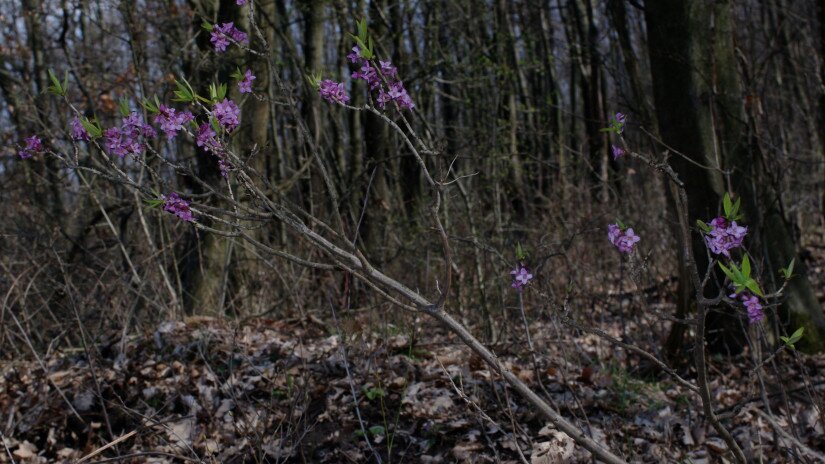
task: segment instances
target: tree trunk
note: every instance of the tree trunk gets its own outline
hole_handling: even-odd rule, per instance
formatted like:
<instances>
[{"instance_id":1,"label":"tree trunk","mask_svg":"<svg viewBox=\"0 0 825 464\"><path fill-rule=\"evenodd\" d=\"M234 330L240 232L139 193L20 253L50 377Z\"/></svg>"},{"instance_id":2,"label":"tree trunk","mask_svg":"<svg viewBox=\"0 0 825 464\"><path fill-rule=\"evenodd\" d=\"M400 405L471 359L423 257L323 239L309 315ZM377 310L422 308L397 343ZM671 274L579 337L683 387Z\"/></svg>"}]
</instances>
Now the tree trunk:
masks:
<instances>
[{"instance_id":1,"label":"tree trunk","mask_svg":"<svg viewBox=\"0 0 825 464\"><path fill-rule=\"evenodd\" d=\"M760 234L768 250L765 257L771 265L765 272L786 265L794 255L793 240L765 198L779 199L777 193L769 190L773 187L759 181L759 154L750 149L749 138L735 58L729 6L726 2L711 2L704 0L658 0L646 2L646 18L654 93L660 130L665 143L698 163L712 168L705 169L679 156L671 158L672 164L684 182L691 201L688 212L690 222L707 221L716 216L720 195L727 190L719 169L733 169L733 175L727 182L734 193L742 198L746 222L750 226L749 249L760 250ZM784 306L793 315L797 325L805 325L807 341L821 339L819 325L822 318L818 305L810 306L812 291L802 268L796 281L789 287L789 297ZM739 351L743 341L739 317L711 312L708 318L710 349L720 352ZM691 304L689 282L685 278L684 263L680 263L680 299L677 317L685 317ZM706 269L708 262L704 243L698 235L694 235L694 257L700 270ZM675 324L665 347L671 356L681 344L684 327ZM715 294L719 289L707 288L708 294Z\"/></svg>"}]
</instances>

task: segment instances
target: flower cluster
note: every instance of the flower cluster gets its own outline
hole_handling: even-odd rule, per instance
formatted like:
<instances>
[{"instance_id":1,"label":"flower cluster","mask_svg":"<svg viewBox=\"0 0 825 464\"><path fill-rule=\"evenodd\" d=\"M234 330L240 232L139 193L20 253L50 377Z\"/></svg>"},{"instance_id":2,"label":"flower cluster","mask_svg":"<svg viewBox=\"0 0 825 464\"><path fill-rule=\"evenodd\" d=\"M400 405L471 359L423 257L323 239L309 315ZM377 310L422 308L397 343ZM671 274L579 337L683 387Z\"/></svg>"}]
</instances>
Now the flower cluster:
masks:
<instances>
[{"instance_id":1,"label":"flower cluster","mask_svg":"<svg viewBox=\"0 0 825 464\"><path fill-rule=\"evenodd\" d=\"M202 147L205 151L210 152L216 157L218 158L218 166L222 177L227 178L229 172L232 167L226 160L219 140L216 138L217 134L207 122L199 126L196 138L196 142L197 146Z\"/></svg>"},{"instance_id":2,"label":"flower cluster","mask_svg":"<svg viewBox=\"0 0 825 464\"><path fill-rule=\"evenodd\" d=\"M730 256L730 250L741 246L744 238L747 233L747 227L737 225L736 221L729 221L723 217L717 217L707 224L711 229L705 236L706 243L711 252L717 255L721 254L729 258Z\"/></svg>"},{"instance_id":3,"label":"flower cluster","mask_svg":"<svg viewBox=\"0 0 825 464\"><path fill-rule=\"evenodd\" d=\"M328 79L320 82L319 91L321 97L331 103L335 103L344 104L348 102L350 98L345 92L343 83L338 83Z\"/></svg>"},{"instance_id":4,"label":"flower cluster","mask_svg":"<svg viewBox=\"0 0 825 464\"><path fill-rule=\"evenodd\" d=\"M367 60L363 60L362 67L357 71L353 72L352 77L355 79L359 79L363 80L367 82L370 90L374 90L380 86L381 81L376 70Z\"/></svg>"},{"instance_id":5,"label":"flower cluster","mask_svg":"<svg viewBox=\"0 0 825 464\"><path fill-rule=\"evenodd\" d=\"M190 208L190 203L182 198L175 192L171 192L168 196L164 195L160 195L163 202L163 207L164 211L171 213L177 216L182 220L189 222L194 222L194 218Z\"/></svg>"},{"instance_id":6,"label":"flower cluster","mask_svg":"<svg viewBox=\"0 0 825 464\"><path fill-rule=\"evenodd\" d=\"M622 253L631 253L635 244L640 240L639 236L635 235L632 228L628 228L624 229L615 223L608 226L608 240Z\"/></svg>"},{"instance_id":7,"label":"flower cluster","mask_svg":"<svg viewBox=\"0 0 825 464\"><path fill-rule=\"evenodd\" d=\"M415 107L414 103L404 87L403 83L398 77L398 69L389 61L379 61L380 75L378 71L369 60L363 58L359 47L355 46L347 57L350 62L360 64L360 69L352 74L353 79L360 79L366 81L371 91L378 89L378 95L377 100L378 104L382 109L386 107L387 103L394 102L402 109L411 109ZM381 76L387 79L388 85L386 89L382 84Z\"/></svg>"},{"instance_id":8,"label":"flower cluster","mask_svg":"<svg viewBox=\"0 0 825 464\"><path fill-rule=\"evenodd\" d=\"M244 74L243 79L238 82L238 86L240 93L244 94L252 92L252 81L256 79L254 75L251 70L247 69Z\"/></svg>"},{"instance_id":9,"label":"flower cluster","mask_svg":"<svg viewBox=\"0 0 825 464\"><path fill-rule=\"evenodd\" d=\"M76 140L89 141L91 138L87 131L78 117L75 117L71 123L71 135L72 139Z\"/></svg>"},{"instance_id":10,"label":"flower cluster","mask_svg":"<svg viewBox=\"0 0 825 464\"><path fill-rule=\"evenodd\" d=\"M611 147L613 159L616 160L622 157L626 154L626 151L622 147L614 145L611 146Z\"/></svg>"},{"instance_id":11,"label":"flower cluster","mask_svg":"<svg viewBox=\"0 0 825 464\"><path fill-rule=\"evenodd\" d=\"M37 153L43 150L42 142L39 137L33 135L29 137L24 139L26 144L24 148L17 153L21 159L27 159L32 157L34 153Z\"/></svg>"},{"instance_id":12,"label":"flower cluster","mask_svg":"<svg viewBox=\"0 0 825 464\"><path fill-rule=\"evenodd\" d=\"M199 126L196 138L196 142L197 146L202 147L206 151L212 151L220 149L220 141L216 139L216 132L214 131L209 123L204 123Z\"/></svg>"},{"instance_id":13,"label":"flower cluster","mask_svg":"<svg viewBox=\"0 0 825 464\"><path fill-rule=\"evenodd\" d=\"M233 101L225 98L222 102L216 103L214 104L212 114L224 129L230 132L234 130L239 124L240 109Z\"/></svg>"},{"instance_id":14,"label":"flower cluster","mask_svg":"<svg viewBox=\"0 0 825 464\"><path fill-rule=\"evenodd\" d=\"M158 113L154 119L154 123L159 125L161 130L163 131L168 138L173 139L177 134L177 132L183 129L183 125L188 122L194 120L193 114L188 111L178 112L174 109L163 104L158 105Z\"/></svg>"},{"instance_id":15,"label":"flower cluster","mask_svg":"<svg viewBox=\"0 0 825 464\"><path fill-rule=\"evenodd\" d=\"M233 22L228 22L220 25L216 25L212 28L210 41L215 46L215 51L220 53L225 51L232 41L246 44L249 42L247 34L239 30L235 27Z\"/></svg>"},{"instance_id":16,"label":"flower cluster","mask_svg":"<svg viewBox=\"0 0 825 464\"><path fill-rule=\"evenodd\" d=\"M386 104L392 101L396 102L400 108L412 109L415 106L407 92L400 81L389 83L389 90L385 91L383 88L379 90L379 95L377 99L379 105L382 109L385 108Z\"/></svg>"},{"instance_id":17,"label":"flower cluster","mask_svg":"<svg viewBox=\"0 0 825 464\"><path fill-rule=\"evenodd\" d=\"M141 154L146 147L142 140L154 138L157 134L154 128L144 122L141 116L135 112L123 119L123 123L120 128L116 127L109 128L104 132L105 146L110 155L116 155L122 158L130 153L136 155Z\"/></svg>"},{"instance_id":18,"label":"flower cluster","mask_svg":"<svg viewBox=\"0 0 825 464\"><path fill-rule=\"evenodd\" d=\"M533 274L530 273L526 266L520 264L509 273L513 276L513 281L511 285L514 289L521 291L524 286L526 286L529 281L533 279Z\"/></svg>"},{"instance_id":19,"label":"flower cluster","mask_svg":"<svg viewBox=\"0 0 825 464\"><path fill-rule=\"evenodd\" d=\"M737 296L743 303L746 309L751 324L757 323L763 320L765 317L763 309L758 297L748 292L744 292ZM731 293L730 298L736 299L737 295Z\"/></svg>"}]
</instances>

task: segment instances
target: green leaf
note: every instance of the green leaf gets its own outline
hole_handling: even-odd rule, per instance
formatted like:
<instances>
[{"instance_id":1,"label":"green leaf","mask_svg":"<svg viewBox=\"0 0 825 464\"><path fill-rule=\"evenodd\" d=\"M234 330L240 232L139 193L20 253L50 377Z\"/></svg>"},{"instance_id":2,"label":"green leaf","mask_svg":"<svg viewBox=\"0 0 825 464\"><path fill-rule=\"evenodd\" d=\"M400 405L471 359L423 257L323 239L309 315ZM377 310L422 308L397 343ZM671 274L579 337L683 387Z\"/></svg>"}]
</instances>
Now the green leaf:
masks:
<instances>
[{"instance_id":1,"label":"green leaf","mask_svg":"<svg viewBox=\"0 0 825 464\"><path fill-rule=\"evenodd\" d=\"M236 70L229 76L232 78L236 80L242 80L244 76L243 75L241 72L240 68L237 68L236 66Z\"/></svg>"},{"instance_id":2,"label":"green leaf","mask_svg":"<svg viewBox=\"0 0 825 464\"><path fill-rule=\"evenodd\" d=\"M745 279L749 278L750 276L751 271L751 267L748 255L744 255L742 261L742 274Z\"/></svg>"},{"instance_id":3,"label":"green leaf","mask_svg":"<svg viewBox=\"0 0 825 464\"><path fill-rule=\"evenodd\" d=\"M153 114L155 114L159 112L158 104L144 98L141 102L141 105L148 111ZM155 100L157 103L157 98L155 95Z\"/></svg>"},{"instance_id":4,"label":"green leaf","mask_svg":"<svg viewBox=\"0 0 825 464\"><path fill-rule=\"evenodd\" d=\"M201 26L204 29L211 32L213 29L213 25L205 21L204 21Z\"/></svg>"},{"instance_id":5,"label":"green leaf","mask_svg":"<svg viewBox=\"0 0 825 464\"><path fill-rule=\"evenodd\" d=\"M386 432L384 427L380 425L374 425L376 426L372 426L368 429L370 434L374 436L383 436L387 433Z\"/></svg>"},{"instance_id":6,"label":"green leaf","mask_svg":"<svg viewBox=\"0 0 825 464\"><path fill-rule=\"evenodd\" d=\"M804 331L804 327L800 327L790 336L780 336L780 338L784 343L787 346L792 349L795 349L795 343L799 342L803 335Z\"/></svg>"},{"instance_id":7,"label":"green leaf","mask_svg":"<svg viewBox=\"0 0 825 464\"><path fill-rule=\"evenodd\" d=\"M726 275L731 281L735 281L735 276L731 269L730 269L720 262L718 264L719 266Z\"/></svg>"},{"instance_id":8,"label":"green leaf","mask_svg":"<svg viewBox=\"0 0 825 464\"><path fill-rule=\"evenodd\" d=\"M91 139L96 139L102 136L103 132L99 124L95 122L94 123L84 116L80 121L86 131L89 135Z\"/></svg>"},{"instance_id":9,"label":"green leaf","mask_svg":"<svg viewBox=\"0 0 825 464\"><path fill-rule=\"evenodd\" d=\"M360 37L355 37L356 44L357 44L360 49L360 54L362 58L369 59L367 56L368 51L366 46L365 39L361 39Z\"/></svg>"},{"instance_id":10,"label":"green leaf","mask_svg":"<svg viewBox=\"0 0 825 464\"><path fill-rule=\"evenodd\" d=\"M793 344L799 341L802 337L804 333L804 327L799 327L789 338L790 343Z\"/></svg>"},{"instance_id":11,"label":"green leaf","mask_svg":"<svg viewBox=\"0 0 825 464\"><path fill-rule=\"evenodd\" d=\"M751 292L761 297L765 297L762 290L756 281L752 279L748 279L744 284Z\"/></svg>"},{"instance_id":12,"label":"green leaf","mask_svg":"<svg viewBox=\"0 0 825 464\"><path fill-rule=\"evenodd\" d=\"M793 258L787 267L788 268L782 268L781 271L785 279L785 280L789 280L793 275L793 271L795 263L795 258Z\"/></svg>"},{"instance_id":13,"label":"green leaf","mask_svg":"<svg viewBox=\"0 0 825 464\"><path fill-rule=\"evenodd\" d=\"M66 72L64 75L64 81L66 85L61 84L57 77L52 69L48 70L49 77L52 83L47 89L47 92L59 96L66 96L66 88L68 84L68 75Z\"/></svg>"},{"instance_id":14,"label":"green leaf","mask_svg":"<svg viewBox=\"0 0 825 464\"><path fill-rule=\"evenodd\" d=\"M365 388L365 396L371 401L377 398L383 398L386 393L382 388L373 387L371 388Z\"/></svg>"},{"instance_id":15,"label":"green leaf","mask_svg":"<svg viewBox=\"0 0 825 464\"><path fill-rule=\"evenodd\" d=\"M51 81L54 86L59 87L61 85L54 72L52 69L48 70L49 77Z\"/></svg>"},{"instance_id":16,"label":"green leaf","mask_svg":"<svg viewBox=\"0 0 825 464\"><path fill-rule=\"evenodd\" d=\"M164 204L164 200L158 199L150 199L145 201L149 208L154 208Z\"/></svg>"},{"instance_id":17,"label":"green leaf","mask_svg":"<svg viewBox=\"0 0 825 464\"><path fill-rule=\"evenodd\" d=\"M358 33L358 37L363 43L367 40L368 33L368 29L367 22L366 18L363 18L357 22Z\"/></svg>"},{"instance_id":18,"label":"green leaf","mask_svg":"<svg viewBox=\"0 0 825 464\"><path fill-rule=\"evenodd\" d=\"M734 277L733 281L738 284L743 285L745 285L744 284L746 280L743 275L741 271L734 262L730 264L730 269L734 276Z\"/></svg>"},{"instance_id":19,"label":"green leaf","mask_svg":"<svg viewBox=\"0 0 825 464\"><path fill-rule=\"evenodd\" d=\"M317 90L320 86L320 83L322 79L322 77L321 73L316 73L318 74L306 74L306 78L308 82L313 88Z\"/></svg>"},{"instance_id":20,"label":"green leaf","mask_svg":"<svg viewBox=\"0 0 825 464\"><path fill-rule=\"evenodd\" d=\"M708 233L713 229L701 220L697 219L696 221L697 227L706 233Z\"/></svg>"},{"instance_id":21,"label":"green leaf","mask_svg":"<svg viewBox=\"0 0 825 464\"><path fill-rule=\"evenodd\" d=\"M183 102L190 102L194 101L197 95L196 95L191 86L185 78L181 77L182 83L176 79L175 83L177 87L177 90L173 92L176 98L172 101Z\"/></svg>"},{"instance_id":22,"label":"green leaf","mask_svg":"<svg viewBox=\"0 0 825 464\"><path fill-rule=\"evenodd\" d=\"M726 218L730 218L732 213L733 207L730 196L728 192L726 192L723 198L723 206Z\"/></svg>"},{"instance_id":23,"label":"green leaf","mask_svg":"<svg viewBox=\"0 0 825 464\"><path fill-rule=\"evenodd\" d=\"M220 134L221 132L221 127L218 121L213 117L210 118L210 123L213 130L214 130L216 134Z\"/></svg>"},{"instance_id":24,"label":"green leaf","mask_svg":"<svg viewBox=\"0 0 825 464\"><path fill-rule=\"evenodd\" d=\"M516 247L516 256L519 261L523 261L526 257L527 256L522 246L519 241Z\"/></svg>"},{"instance_id":25,"label":"green leaf","mask_svg":"<svg viewBox=\"0 0 825 464\"><path fill-rule=\"evenodd\" d=\"M130 110L128 102L125 98L121 98L119 102L119 108L120 114L124 117L128 117L131 111Z\"/></svg>"}]
</instances>

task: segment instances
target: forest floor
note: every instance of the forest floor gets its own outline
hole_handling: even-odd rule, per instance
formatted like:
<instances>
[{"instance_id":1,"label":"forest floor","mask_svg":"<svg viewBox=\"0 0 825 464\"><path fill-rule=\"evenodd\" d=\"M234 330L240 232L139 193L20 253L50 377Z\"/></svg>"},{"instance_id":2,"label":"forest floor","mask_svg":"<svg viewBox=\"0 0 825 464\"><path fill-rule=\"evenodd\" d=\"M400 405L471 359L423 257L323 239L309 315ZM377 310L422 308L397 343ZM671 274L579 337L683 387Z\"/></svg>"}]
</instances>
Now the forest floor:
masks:
<instances>
[{"instance_id":1,"label":"forest floor","mask_svg":"<svg viewBox=\"0 0 825 464\"><path fill-rule=\"evenodd\" d=\"M154 329L125 337L115 332L97 338L90 358L83 348L57 351L34 360L0 363L0 423L5 449L0 451L0 462L77 462L88 455L84 462L192 462L225 463L256 462L377 462L376 453L383 462L592 462L589 455L506 388L501 378L450 335L426 319L416 320L409 332L390 325L379 330L344 327L345 339L337 334L342 329L311 315L295 320L254 319L243 323L206 318L164 323ZM647 368L603 338L573 330L560 330L556 323L541 318L530 325L537 348L533 359L521 339L492 345L502 361L593 437L632 462L722 462L725 444L703 418L697 395L663 375ZM825 453L823 418L818 412L825 389L825 355L808 356L785 350L770 364L756 376L748 351L738 356L710 359L711 392L726 423L752 462L818 462L811 453ZM614 336L645 330L617 317L604 317L598 326ZM811 266L822 298L825 291L825 254L820 250ZM660 302L660 311L671 311L667 302ZM359 398L357 409L353 402L353 390ZM357 312L348 319L358 322Z\"/></svg>"}]
</instances>

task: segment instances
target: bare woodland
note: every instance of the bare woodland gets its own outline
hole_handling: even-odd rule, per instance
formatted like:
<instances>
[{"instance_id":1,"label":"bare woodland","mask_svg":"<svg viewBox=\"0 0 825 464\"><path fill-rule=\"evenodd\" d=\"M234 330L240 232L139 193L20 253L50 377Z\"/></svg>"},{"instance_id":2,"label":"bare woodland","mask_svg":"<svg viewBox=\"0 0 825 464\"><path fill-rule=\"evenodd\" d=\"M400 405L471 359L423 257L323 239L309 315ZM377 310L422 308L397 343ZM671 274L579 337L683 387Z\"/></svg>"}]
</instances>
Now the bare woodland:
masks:
<instances>
[{"instance_id":1,"label":"bare woodland","mask_svg":"<svg viewBox=\"0 0 825 464\"><path fill-rule=\"evenodd\" d=\"M514 462L824 462L825 445L825 3L795 0L3 0L0 8L0 326L0 462L206 462Z\"/></svg>"}]
</instances>

